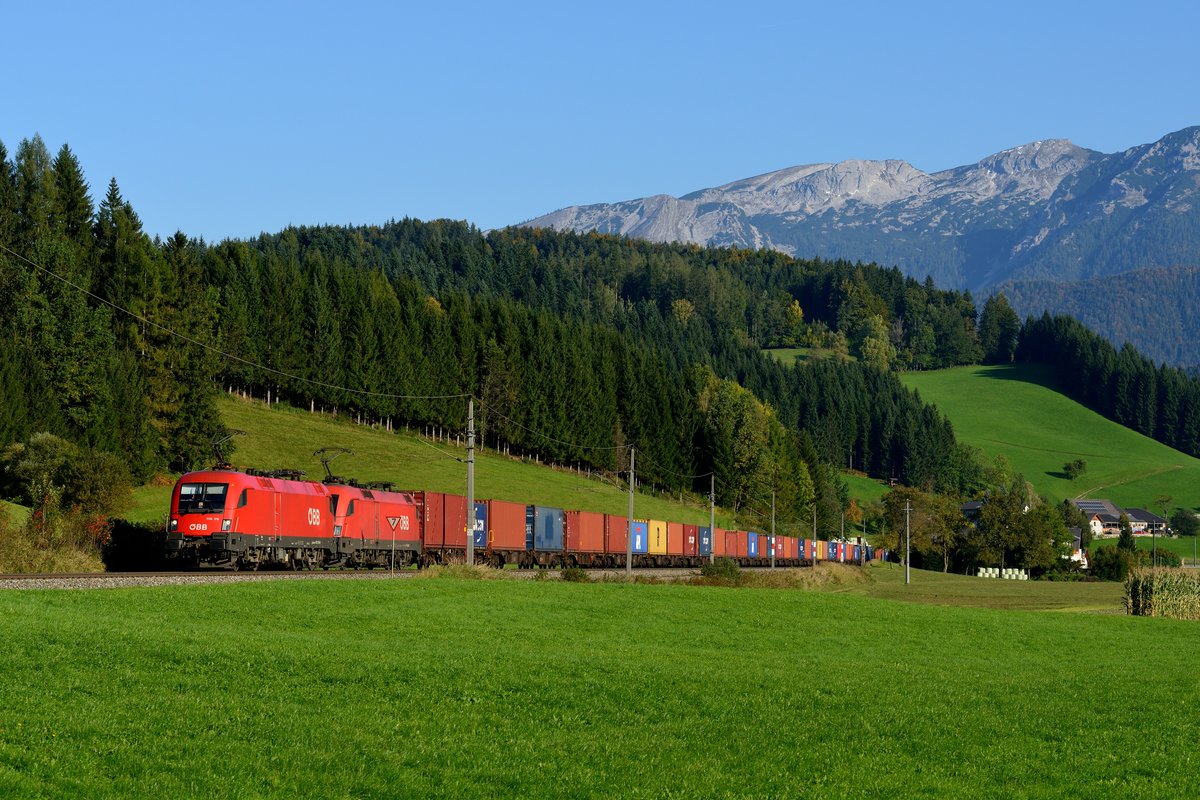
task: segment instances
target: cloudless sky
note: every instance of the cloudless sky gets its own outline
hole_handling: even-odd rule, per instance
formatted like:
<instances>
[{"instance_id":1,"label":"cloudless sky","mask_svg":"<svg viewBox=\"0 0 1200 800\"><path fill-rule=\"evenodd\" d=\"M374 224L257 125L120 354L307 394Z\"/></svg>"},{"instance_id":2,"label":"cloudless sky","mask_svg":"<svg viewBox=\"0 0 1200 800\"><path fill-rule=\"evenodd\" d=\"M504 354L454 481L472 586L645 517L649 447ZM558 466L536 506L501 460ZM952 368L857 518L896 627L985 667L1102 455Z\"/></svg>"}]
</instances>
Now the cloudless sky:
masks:
<instances>
[{"instance_id":1,"label":"cloudless sky","mask_svg":"<svg viewBox=\"0 0 1200 800\"><path fill-rule=\"evenodd\" d=\"M857 158L901 158L928 172L971 163L997 151L1039 139L1064 138L1102 152L1117 152L1200 122L1196 53L1198 2L941 3L787 2L422 3L209 1L202 3L8 3L1 12L0 137L12 157L20 140L39 133L53 153L66 141L79 157L97 203L113 176L151 234L186 233L215 241L303 224L374 224L401 217L466 219L485 229L520 222L565 206L687 192L794 165Z\"/></svg>"}]
</instances>

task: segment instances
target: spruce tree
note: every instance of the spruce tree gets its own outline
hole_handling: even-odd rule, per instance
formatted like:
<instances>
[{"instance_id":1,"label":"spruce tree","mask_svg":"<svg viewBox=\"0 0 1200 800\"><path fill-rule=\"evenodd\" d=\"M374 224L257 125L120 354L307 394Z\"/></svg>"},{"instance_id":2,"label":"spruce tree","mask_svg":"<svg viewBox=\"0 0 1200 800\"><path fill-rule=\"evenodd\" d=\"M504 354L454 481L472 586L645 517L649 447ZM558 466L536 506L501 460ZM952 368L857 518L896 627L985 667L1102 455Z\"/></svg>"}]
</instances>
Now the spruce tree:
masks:
<instances>
[{"instance_id":1,"label":"spruce tree","mask_svg":"<svg viewBox=\"0 0 1200 800\"><path fill-rule=\"evenodd\" d=\"M93 242L93 222L94 210L88 187L78 160L67 144L63 144L53 161L53 171L55 188L51 213L52 225L80 249L80 256L85 258Z\"/></svg>"}]
</instances>

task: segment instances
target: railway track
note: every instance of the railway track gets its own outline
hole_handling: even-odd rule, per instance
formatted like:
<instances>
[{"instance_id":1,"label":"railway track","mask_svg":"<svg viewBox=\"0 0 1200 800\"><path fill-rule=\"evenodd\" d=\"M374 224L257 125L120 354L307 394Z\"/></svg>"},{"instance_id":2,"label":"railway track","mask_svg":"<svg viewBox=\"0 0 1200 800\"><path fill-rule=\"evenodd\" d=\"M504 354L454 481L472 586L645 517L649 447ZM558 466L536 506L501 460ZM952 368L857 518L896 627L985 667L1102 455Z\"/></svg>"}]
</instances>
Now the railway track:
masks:
<instances>
[{"instance_id":1,"label":"railway track","mask_svg":"<svg viewBox=\"0 0 1200 800\"><path fill-rule=\"evenodd\" d=\"M365 570L341 570L335 569L311 571L265 570L250 572L219 569L198 569L189 571L128 572L97 573L0 574L0 589L69 589L122 588L176 585L259 582L277 580L352 580L411 579L421 574L412 569L390 571L385 569ZM693 567L636 568L632 573L636 578L664 580L683 580L700 574L700 570ZM516 579L535 580L539 578L557 580L561 574L559 569L506 570L506 576ZM623 580L626 574L624 568L586 570L592 580ZM769 571L771 567L746 567L743 571Z\"/></svg>"}]
</instances>

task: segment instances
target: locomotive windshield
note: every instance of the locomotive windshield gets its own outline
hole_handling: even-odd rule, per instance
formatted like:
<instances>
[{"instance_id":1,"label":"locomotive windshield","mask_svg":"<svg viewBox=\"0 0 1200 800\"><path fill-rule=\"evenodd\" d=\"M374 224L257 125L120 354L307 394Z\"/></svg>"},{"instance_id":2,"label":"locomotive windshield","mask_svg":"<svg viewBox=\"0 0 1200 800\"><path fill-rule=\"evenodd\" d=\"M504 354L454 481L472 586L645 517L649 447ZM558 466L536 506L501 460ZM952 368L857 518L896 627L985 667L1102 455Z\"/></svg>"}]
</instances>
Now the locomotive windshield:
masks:
<instances>
[{"instance_id":1,"label":"locomotive windshield","mask_svg":"<svg viewBox=\"0 0 1200 800\"><path fill-rule=\"evenodd\" d=\"M210 483L191 483L180 486L179 502L177 510L179 514L199 513L214 514L224 513L228 484Z\"/></svg>"}]
</instances>

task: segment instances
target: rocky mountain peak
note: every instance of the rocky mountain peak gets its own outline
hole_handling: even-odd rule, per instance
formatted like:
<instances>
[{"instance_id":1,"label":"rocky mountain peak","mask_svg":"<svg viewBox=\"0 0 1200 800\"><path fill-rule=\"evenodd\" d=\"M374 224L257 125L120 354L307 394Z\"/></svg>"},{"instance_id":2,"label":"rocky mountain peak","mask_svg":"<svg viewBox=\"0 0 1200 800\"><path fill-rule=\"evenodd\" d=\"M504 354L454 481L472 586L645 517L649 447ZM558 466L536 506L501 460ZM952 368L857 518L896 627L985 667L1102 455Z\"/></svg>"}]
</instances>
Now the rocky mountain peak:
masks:
<instances>
[{"instance_id":1,"label":"rocky mountain peak","mask_svg":"<svg viewBox=\"0 0 1200 800\"><path fill-rule=\"evenodd\" d=\"M929 274L944 286L981 289L1018 275L1078 277L1164 264L1196 264L1200 224L1200 126L1172 133L1156 142L1106 156L1063 139L1045 139L998 152L972 164L928 174L904 160L852 160L795 166L701 190L678 198L667 196L567 208L525 223L562 230L599 231L658 241L773 248L792 254L877 261L894 264L920 279Z\"/></svg>"}]
</instances>

